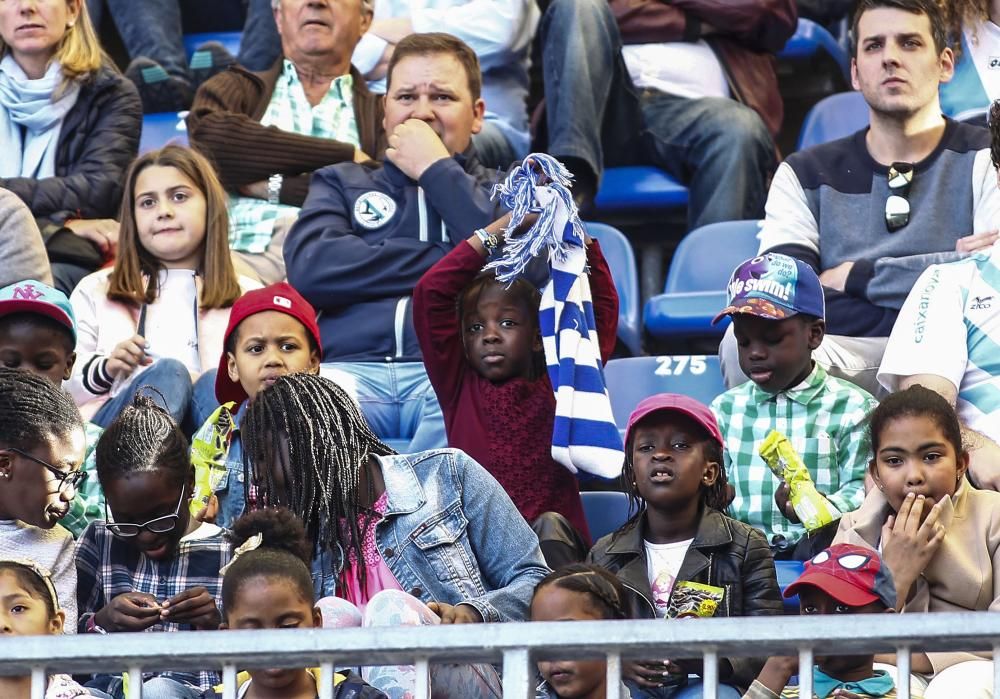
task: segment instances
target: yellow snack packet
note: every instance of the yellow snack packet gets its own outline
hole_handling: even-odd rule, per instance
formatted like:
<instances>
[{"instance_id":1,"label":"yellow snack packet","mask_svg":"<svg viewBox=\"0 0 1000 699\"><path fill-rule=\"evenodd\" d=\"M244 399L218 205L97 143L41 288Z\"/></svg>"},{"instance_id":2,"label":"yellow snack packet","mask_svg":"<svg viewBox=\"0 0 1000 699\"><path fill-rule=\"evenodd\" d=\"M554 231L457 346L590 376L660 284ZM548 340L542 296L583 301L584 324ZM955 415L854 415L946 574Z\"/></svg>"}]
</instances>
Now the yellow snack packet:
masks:
<instances>
[{"instance_id":1,"label":"yellow snack packet","mask_svg":"<svg viewBox=\"0 0 1000 699\"><path fill-rule=\"evenodd\" d=\"M786 482L789 487L792 507L807 531L811 532L836 520L840 516L825 497L819 493L805 464L786 436L773 429L759 447L759 453L774 475Z\"/></svg>"},{"instance_id":2,"label":"yellow snack packet","mask_svg":"<svg viewBox=\"0 0 1000 699\"><path fill-rule=\"evenodd\" d=\"M725 588L688 581L678 581L674 585L664 619L703 618L712 617L723 600Z\"/></svg>"},{"instance_id":3,"label":"yellow snack packet","mask_svg":"<svg viewBox=\"0 0 1000 699\"><path fill-rule=\"evenodd\" d=\"M195 470L194 490L190 505L191 514L197 515L208 503L212 495L220 485L227 471L226 462L229 436L234 426L234 418L231 412L236 403L230 402L219 407L193 437L191 444L191 460Z\"/></svg>"}]
</instances>

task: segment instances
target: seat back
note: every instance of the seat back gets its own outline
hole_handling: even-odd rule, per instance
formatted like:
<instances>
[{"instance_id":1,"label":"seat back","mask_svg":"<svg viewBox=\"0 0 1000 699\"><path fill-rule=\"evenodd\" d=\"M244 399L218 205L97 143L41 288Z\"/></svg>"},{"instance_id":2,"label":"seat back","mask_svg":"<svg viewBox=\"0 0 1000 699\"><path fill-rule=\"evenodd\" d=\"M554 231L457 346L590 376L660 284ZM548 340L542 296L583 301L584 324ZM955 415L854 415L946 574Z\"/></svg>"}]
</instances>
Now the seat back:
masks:
<instances>
[{"instance_id":1,"label":"seat back","mask_svg":"<svg viewBox=\"0 0 1000 699\"><path fill-rule=\"evenodd\" d=\"M210 41L215 41L223 45L234 57L238 56L242 37L242 31L233 31L229 32L211 32L187 34L183 36L183 41L186 53L189 60L198 46Z\"/></svg>"},{"instance_id":2,"label":"seat back","mask_svg":"<svg viewBox=\"0 0 1000 699\"><path fill-rule=\"evenodd\" d=\"M622 358L610 361L605 368L605 376L616 422L620 430L624 430L629 416L638 403L646 397L659 393L677 393L690 396L707 405L725 389L717 356L695 355L675 355L670 356Z\"/></svg>"},{"instance_id":3,"label":"seat back","mask_svg":"<svg viewBox=\"0 0 1000 699\"><path fill-rule=\"evenodd\" d=\"M581 497L586 520L594 543L601 538L613 532L619 528L629 519L629 504L628 497L622 492L601 491L603 492L582 492Z\"/></svg>"},{"instance_id":4,"label":"seat back","mask_svg":"<svg viewBox=\"0 0 1000 699\"><path fill-rule=\"evenodd\" d=\"M675 252L668 272L664 289L665 293L716 291L724 291L732 273L738 264L756 255L758 250L757 234L760 226L760 221L730 221L706 225L689 232L680 242Z\"/></svg>"},{"instance_id":5,"label":"seat back","mask_svg":"<svg viewBox=\"0 0 1000 699\"><path fill-rule=\"evenodd\" d=\"M801 150L851 135L851 134L868 126L869 122L869 109L862 94L856 91L829 95L815 104L806 116L801 129L797 149Z\"/></svg>"},{"instance_id":6,"label":"seat back","mask_svg":"<svg viewBox=\"0 0 1000 699\"><path fill-rule=\"evenodd\" d=\"M621 231L607 224L591 222L587 222L585 226L589 235L598 240L611 272L619 297L618 337L632 356L641 354L641 327L640 297L637 266L633 250L629 241Z\"/></svg>"},{"instance_id":7,"label":"seat back","mask_svg":"<svg viewBox=\"0 0 1000 699\"><path fill-rule=\"evenodd\" d=\"M779 59L793 60L810 59L821 51L827 53L837 65L846 81L850 82L850 56L841 43L823 26L804 18L799 18L796 31L793 36L788 39L784 48L777 54Z\"/></svg>"},{"instance_id":8,"label":"seat back","mask_svg":"<svg viewBox=\"0 0 1000 699\"><path fill-rule=\"evenodd\" d=\"M188 146L188 137L184 118L188 112L164 112L144 115L142 125L142 131L140 136L139 153L143 153L160 148L170 143Z\"/></svg>"}]
</instances>

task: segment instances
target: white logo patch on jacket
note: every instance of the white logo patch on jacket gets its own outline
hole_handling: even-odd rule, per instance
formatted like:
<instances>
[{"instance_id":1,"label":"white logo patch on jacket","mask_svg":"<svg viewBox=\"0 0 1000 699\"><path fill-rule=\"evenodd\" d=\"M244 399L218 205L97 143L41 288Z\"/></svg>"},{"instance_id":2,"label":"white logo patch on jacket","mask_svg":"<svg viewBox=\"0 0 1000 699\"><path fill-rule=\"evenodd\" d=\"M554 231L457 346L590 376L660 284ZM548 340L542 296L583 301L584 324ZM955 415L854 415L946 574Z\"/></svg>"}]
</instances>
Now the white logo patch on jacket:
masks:
<instances>
[{"instance_id":1,"label":"white logo patch on jacket","mask_svg":"<svg viewBox=\"0 0 1000 699\"><path fill-rule=\"evenodd\" d=\"M369 191L358 198L354 206L354 217L358 224L367 229L376 229L386 224L395 215L397 208L396 202L390 196L378 191Z\"/></svg>"}]
</instances>

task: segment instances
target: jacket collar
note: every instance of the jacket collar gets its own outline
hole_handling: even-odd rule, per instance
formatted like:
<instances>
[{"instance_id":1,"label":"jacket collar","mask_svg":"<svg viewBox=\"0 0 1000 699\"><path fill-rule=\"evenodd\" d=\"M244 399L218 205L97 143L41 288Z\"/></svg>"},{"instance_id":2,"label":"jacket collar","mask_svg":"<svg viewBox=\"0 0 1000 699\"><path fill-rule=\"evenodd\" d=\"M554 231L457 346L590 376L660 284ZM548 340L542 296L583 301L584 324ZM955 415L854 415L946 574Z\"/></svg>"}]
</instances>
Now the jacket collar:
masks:
<instances>
[{"instance_id":1,"label":"jacket collar","mask_svg":"<svg viewBox=\"0 0 1000 699\"><path fill-rule=\"evenodd\" d=\"M701 518L690 548L714 548L731 544L733 540L733 536L725 517L721 512L710 508L703 507L701 511ZM638 516L638 520L635 526L630 528L614 539L608 547L608 554L644 554L644 534L647 527L646 511L644 509Z\"/></svg>"},{"instance_id":2,"label":"jacket collar","mask_svg":"<svg viewBox=\"0 0 1000 699\"><path fill-rule=\"evenodd\" d=\"M426 499L423 489L417 476L410 456L406 455L375 456L381 467L388 497L387 505L384 516L403 514L408 514L416 511L426 503Z\"/></svg>"},{"instance_id":3,"label":"jacket collar","mask_svg":"<svg viewBox=\"0 0 1000 699\"><path fill-rule=\"evenodd\" d=\"M263 97L260 101L255 112L252 116L254 121L260 121L268 107L273 93L274 87L284 68L284 55L278 57L272 66L265 71L257 72L250 71L237 64L232 65L227 69L240 73L258 83ZM363 96L369 98L374 95L369 90L363 75L352 64L349 72L353 79L352 91L355 97Z\"/></svg>"},{"instance_id":4,"label":"jacket collar","mask_svg":"<svg viewBox=\"0 0 1000 699\"><path fill-rule=\"evenodd\" d=\"M823 391L828 375L825 369L818 362L814 362L812 371L801 383L787 390L778 392L787 398L802 405L807 405ZM750 382L751 399L753 403L760 404L769 401L774 401L779 393L769 393L760 388L757 384Z\"/></svg>"}]
</instances>

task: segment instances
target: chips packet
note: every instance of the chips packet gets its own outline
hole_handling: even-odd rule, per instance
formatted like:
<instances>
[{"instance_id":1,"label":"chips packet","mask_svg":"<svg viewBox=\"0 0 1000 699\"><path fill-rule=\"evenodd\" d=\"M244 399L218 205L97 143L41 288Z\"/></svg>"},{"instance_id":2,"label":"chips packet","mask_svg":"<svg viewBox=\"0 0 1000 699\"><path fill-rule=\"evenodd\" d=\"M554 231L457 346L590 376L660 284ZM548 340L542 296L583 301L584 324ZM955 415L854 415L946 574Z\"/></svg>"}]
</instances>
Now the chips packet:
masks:
<instances>
[{"instance_id":1,"label":"chips packet","mask_svg":"<svg viewBox=\"0 0 1000 699\"><path fill-rule=\"evenodd\" d=\"M759 453L774 475L787 483L790 491L789 499L796 514L807 531L812 532L838 519L840 515L823 495L819 493L805 464L787 437L776 430L772 430L759 447Z\"/></svg>"}]
</instances>

